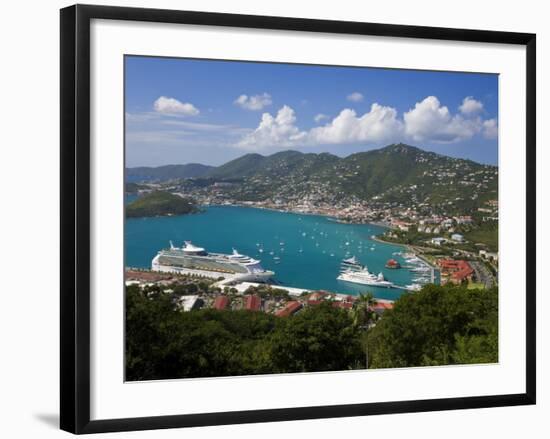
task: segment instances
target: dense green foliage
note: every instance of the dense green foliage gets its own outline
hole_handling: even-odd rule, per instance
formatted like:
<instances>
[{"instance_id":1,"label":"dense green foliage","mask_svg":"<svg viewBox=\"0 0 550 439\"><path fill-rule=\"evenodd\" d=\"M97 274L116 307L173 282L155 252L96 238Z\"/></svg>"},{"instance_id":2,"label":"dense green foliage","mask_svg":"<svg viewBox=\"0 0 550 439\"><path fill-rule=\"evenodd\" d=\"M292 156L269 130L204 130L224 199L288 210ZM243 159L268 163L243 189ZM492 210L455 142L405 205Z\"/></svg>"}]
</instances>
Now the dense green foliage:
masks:
<instances>
[{"instance_id":1,"label":"dense green foliage","mask_svg":"<svg viewBox=\"0 0 550 439\"><path fill-rule=\"evenodd\" d=\"M146 181L151 180L158 180L160 181L181 178L193 178L200 177L206 174L213 167L195 163L189 163L191 164L177 165L168 165L157 167L142 167L126 168L126 176L134 179Z\"/></svg>"},{"instance_id":2,"label":"dense green foliage","mask_svg":"<svg viewBox=\"0 0 550 439\"><path fill-rule=\"evenodd\" d=\"M279 318L262 312L202 310L189 312L182 312L176 309L171 295L162 293L151 295L144 294L138 287L132 286L127 288L126 308L126 374L128 380L144 380L170 378L259 374L263 373L335 370L347 369L354 366L362 357L362 351L349 315L344 311L333 308L328 304L309 308L293 318Z\"/></svg>"},{"instance_id":3,"label":"dense green foliage","mask_svg":"<svg viewBox=\"0 0 550 439\"><path fill-rule=\"evenodd\" d=\"M371 295L360 297L352 312L333 307L330 302L304 308L294 316L282 318L262 312L206 309L182 312L175 305L175 300L183 294L193 293L190 288L169 294L157 289L142 291L137 285L126 288L126 376L129 381L190 377L202 377L356 369L365 367L365 339L368 344L369 367L374 368L497 362L498 358L498 290L469 290L463 287L448 287L428 286L418 293L406 294L395 303L395 308L380 317L369 308L374 303Z\"/></svg>"},{"instance_id":4,"label":"dense green foliage","mask_svg":"<svg viewBox=\"0 0 550 439\"><path fill-rule=\"evenodd\" d=\"M130 203L126 207L126 217L143 217L169 215L178 215L194 213L199 210L193 199L185 198L167 192L157 191L142 196Z\"/></svg>"},{"instance_id":5,"label":"dense green foliage","mask_svg":"<svg viewBox=\"0 0 550 439\"><path fill-rule=\"evenodd\" d=\"M283 319L270 338L270 349L273 372L295 372L340 370L360 368L363 366L363 357L358 328L353 323L350 314L346 311L332 307L330 303L326 302L316 306L309 307L290 318Z\"/></svg>"},{"instance_id":6,"label":"dense green foliage","mask_svg":"<svg viewBox=\"0 0 550 439\"><path fill-rule=\"evenodd\" d=\"M440 287L429 284L419 292L403 295L395 304L394 309L386 312L381 320L369 333L369 345L370 367L377 368L405 367L450 364L481 363L498 362L498 292L496 288L487 290L469 290L463 287L451 286Z\"/></svg>"}]
</instances>

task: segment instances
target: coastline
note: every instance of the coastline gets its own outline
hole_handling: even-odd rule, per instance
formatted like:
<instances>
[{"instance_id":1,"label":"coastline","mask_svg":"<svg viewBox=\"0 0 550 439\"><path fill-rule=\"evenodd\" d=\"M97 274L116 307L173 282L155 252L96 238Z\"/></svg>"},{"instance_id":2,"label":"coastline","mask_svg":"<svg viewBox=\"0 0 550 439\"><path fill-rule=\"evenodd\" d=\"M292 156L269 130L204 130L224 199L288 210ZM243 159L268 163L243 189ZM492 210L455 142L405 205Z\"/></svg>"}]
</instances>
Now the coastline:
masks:
<instances>
[{"instance_id":1,"label":"coastline","mask_svg":"<svg viewBox=\"0 0 550 439\"><path fill-rule=\"evenodd\" d=\"M326 218L327 220L336 222L340 224L359 225L373 225L385 228L390 228L390 226L386 223L378 221L346 221L335 216L322 211L310 211L294 210L286 208L278 208L252 204L238 203L229 203L227 204L201 204L201 207L237 207L259 209L282 213L287 213L297 215L317 216Z\"/></svg>"},{"instance_id":2,"label":"coastline","mask_svg":"<svg viewBox=\"0 0 550 439\"><path fill-rule=\"evenodd\" d=\"M202 219L202 215L190 215L178 216L181 220L176 217L170 224L179 224L182 220L189 227L194 227L196 239L201 240L197 237L206 234L198 230L204 230L205 224L212 224L212 221L217 221L221 218L228 218L232 221L237 221L238 218L258 218L262 219L271 212L273 216L266 216L275 226L283 217L278 217L276 213L293 214L283 221L290 229L283 233L287 233L287 253L279 252L279 242L282 238L275 239L274 249L277 254L277 261L272 261L269 255L255 255L260 259L265 259L266 268L277 272L277 279L282 282L281 288L296 288L301 292L304 287L311 290L325 290L335 294L339 294L356 296L362 291L373 290L377 299L395 300L405 290L404 286L411 283L409 277L411 276L405 269L398 273L388 274L396 286L388 290L381 291L380 288L343 284L335 280L339 267L339 257L344 258L347 249L344 245L347 240L353 243L353 239L343 237L349 233L349 237L354 237L356 247L361 241L364 249L368 250L376 240L372 236L384 233L384 228L379 224L364 223L358 224L346 224L339 221L334 221L334 217L316 212L300 212L266 206L257 206L245 204L229 204L210 203L201 205L207 218ZM298 274L289 269L288 261L293 261L301 256L298 252L299 244L290 244L295 232L301 227L317 227L314 223L328 228L334 241L328 240L323 242L319 241L322 247L319 251L320 265L307 265L308 269L306 274L302 273ZM389 260L394 252L404 252L403 246L384 242L380 240L381 244L375 252L365 252L366 261L362 261L370 267L377 267L380 259L380 266L379 271L383 269L384 261ZM242 242L250 241L251 248L246 249L251 255L255 250L255 243L261 242L268 246L274 236L259 235L252 238L238 238ZM137 250L136 256L127 260L129 265L149 268L148 258L145 263L140 260L149 256L140 257L143 252L143 242ZM211 234L207 233L210 237L203 237L206 241L206 246L215 249L219 242L225 242L225 235L212 240ZM163 242L168 242L169 238L174 240L173 231L164 231L163 223L158 223L162 230ZM147 225L142 226L141 222L132 224L133 228L127 230L140 230L145 227L147 234L151 228ZM303 246L312 248L306 251L316 252L313 240L311 246L307 244L310 236ZM312 275L319 266L324 267L322 274ZM150 250L151 256L158 248L159 244L155 243ZM238 228L239 232L246 233L249 237L249 230ZM237 242L231 242L224 247L230 248ZM228 242L235 241L236 237L227 237ZM234 209L232 213L223 210L227 208ZM282 256L284 264L277 265ZM321 256L321 251L328 253L326 257ZM158 241L157 233L151 241ZM179 239L188 239L185 233ZM337 255L334 259L328 257L333 255L331 251ZM248 211L244 208L255 209L256 213L252 210ZM358 251L354 246L352 252ZM304 222L299 221L301 215ZM156 221L153 217L149 219Z\"/></svg>"},{"instance_id":3,"label":"coastline","mask_svg":"<svg viewBox=\"0 0 550 439\"><path fill-rule=\"evenodd\" d=\"M386 241L377 236L374 235L370 238L377 242L387 244L404 247L407 251L413 254L420 259L427 265L434 270L439 270L439 268L433 264L428 260L419 252L412 246L408 244L399 243L395 243L390 241Z\"/></svg>"}]
</instances>

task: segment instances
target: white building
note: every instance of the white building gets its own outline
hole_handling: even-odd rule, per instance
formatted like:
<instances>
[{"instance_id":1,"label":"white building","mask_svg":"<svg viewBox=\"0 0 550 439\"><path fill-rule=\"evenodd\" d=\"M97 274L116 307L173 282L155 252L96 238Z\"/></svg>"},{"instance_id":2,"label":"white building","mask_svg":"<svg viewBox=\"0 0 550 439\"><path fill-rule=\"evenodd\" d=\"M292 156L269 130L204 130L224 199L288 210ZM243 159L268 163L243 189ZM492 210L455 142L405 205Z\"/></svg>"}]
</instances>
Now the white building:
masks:
<instances>
[{"instance_id":1,"label":"white building","mask_svg":"<svg viewBox=\"0 0 550 439\"><path fill-rule=\"evenodd\" d=\"M451 239L456 242L460 242L461 243L465 241L464 236L461 234L455 233L451 235Z\"/></svg>"}]
</instances>

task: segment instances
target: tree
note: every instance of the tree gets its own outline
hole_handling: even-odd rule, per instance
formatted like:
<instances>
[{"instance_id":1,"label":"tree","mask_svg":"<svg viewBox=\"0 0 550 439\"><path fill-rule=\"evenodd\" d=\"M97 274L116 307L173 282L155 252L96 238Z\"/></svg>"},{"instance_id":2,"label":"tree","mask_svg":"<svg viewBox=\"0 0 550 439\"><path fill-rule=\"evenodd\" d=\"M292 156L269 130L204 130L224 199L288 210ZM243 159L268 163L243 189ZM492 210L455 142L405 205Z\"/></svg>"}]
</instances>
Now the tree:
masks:
<instances>
[{"instance_id":1,"label":"tree","mask_svg":"<svg viewBox=\"0 0 550 439\"><path fill-rule=\"evenodd\" d=\"M343 370L361 367L362 352L359 339L359 329L353 325L351 317L347 311L334 307L328 302L324 302L318 305L309 307L291 317L281 318L278 326L271 337L271 358L273 365L273 372L295 372Z\"/></svg>"},{"instance_id":2,"label":"tree","mask_svg":"<svg viewBox=\"0 0 550 439\"><path fill-rule=\"evenodd\" d=\"M370 365L375 368L423 366L427 365L489 363L498 361L498 290L495 288L487 290L469 290L465 287L449 285L443 286L427 285L420 292L403 294L395 303L393 310L387 310L375 327L370 330L368 342L370 355Z\"/></svg>"},{"instance_id":3,"label":"tree","mask_svg":"<svg viewBox=\"0 0 550 439\"><path fill-rule=\"evenodd\" d=\"M372 307L376 304L376 302L371 292L365 294L361 293L355 302L352 311L353 322L356 327L363 331L363 342L365 353L365 367L368 368L369 366L368 334L368 329L376 320L378 316Z\"/></svg>"}]
</instances>

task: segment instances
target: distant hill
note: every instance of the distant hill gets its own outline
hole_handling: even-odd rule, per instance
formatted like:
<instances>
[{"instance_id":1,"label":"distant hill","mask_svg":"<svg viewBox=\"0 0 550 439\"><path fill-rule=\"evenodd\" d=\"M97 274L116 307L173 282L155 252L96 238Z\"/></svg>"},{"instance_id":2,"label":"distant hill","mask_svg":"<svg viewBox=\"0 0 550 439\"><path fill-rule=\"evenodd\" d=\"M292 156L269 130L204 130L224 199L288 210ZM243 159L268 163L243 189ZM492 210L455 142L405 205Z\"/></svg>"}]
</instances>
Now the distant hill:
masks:
<instances>
[{"instance_id":1,"label":"distant hill","mask_svg":"<svg viewBox=\"0 0 550 439\"><path fill-rule=\"evenodd\" d=\"M336 202L345 199L349 201L376 201L410 205L442 205L442 211L461 211L474 209L488 199L497 199L498 167L480 164L473 161L448 157L405 144L392 144L380 149L357 153L343 158L327 153L303 153L296 151L284 151L272 155L248 154L209 171L204 177L215 180L239 180L243 183L235 186L231 195L236 199L253 201L266 199L297 200L309 199L315 201Z\"/></svg>"},{"instance_id":2,"label":"distant hill","mask_svg":"<svg viewBox=\"0 0 550 439\"><path fill-rule=\"evenodd\" d=\"M183 178L195 178L203 176L213 168L211 166L195 163L189 163L191 164L175 165L168 165L156 167L142 167L126 168L126 177L133 181L145 180L158 180L162 181L167 180Z\"/></svg>"},{"instance_id":3,"label":"distant hill","mask_svg":"<svg viewBox=\"0 0 550 439\"><path fill-rule=\"evenodd\" d=\"M167 192L157 191L142 196L130 203L126 207L126 216L130 218L133 217L146 217L172 215L180 215L198 212L199 210L194 200L188 198L184 198Z\"/></svg>"},{"instance_id":4,"label":"distant hill","mask_svg":"<svg viewBox=\"0 0 550 439\"><path fill-rule=\"evenodd\" d=\"M400 143L369 151L356 153L343 158L327 153L304 153L296 151L284 151L266 156L259 154L247 154L217 167L209 167L202 165L176 165L171 168L198 167L191 181L189 176L180 178L181 189L185 191L204 190L216 182L229 182L234 183L224 189L228 197L241 201L276 200L302 202L306 201L332 203L344 202L348 204L363 201L415 207L430 206L438 212L448 214L475 211L487 201L498 198L498 167L481 164L468 160L453 158L420 149L416 147ZM133 173L137 169L144 175L154 173L143 169L156 170L155 175L173 178L182 174L168 167L157 168L133 168Z\"/></svg>"},{"instance_id":5,"label":"distant hill","mask_svg":"<svg viewBox=\"0 0 550 439\"><path fill-rule=\"evenodd\" d=\"M268 156L264 156L259 154L247 154L211 170L205 174L205 177L216 179L228 179L233 180L256 176L275 177L284 177L297 172L305 172L312 173L315 167L321 167L327 164L340 160L337 156L325 153L324 154L304 153L289 150L276 153Z\"/></svg>"},{"instance_id":6,"label":"distant hill","mask_svg":"<svg viewBox=\"0 0 550 439\"><path fill-rule=\"evenodd\" d=\"M262 165L267 158L259 154L247 154L245 155L226 163L218 167L209 169L204 176L209 178L220 179L239 179L253 175Z\"/></svg>"}]
</instances>

